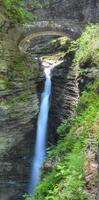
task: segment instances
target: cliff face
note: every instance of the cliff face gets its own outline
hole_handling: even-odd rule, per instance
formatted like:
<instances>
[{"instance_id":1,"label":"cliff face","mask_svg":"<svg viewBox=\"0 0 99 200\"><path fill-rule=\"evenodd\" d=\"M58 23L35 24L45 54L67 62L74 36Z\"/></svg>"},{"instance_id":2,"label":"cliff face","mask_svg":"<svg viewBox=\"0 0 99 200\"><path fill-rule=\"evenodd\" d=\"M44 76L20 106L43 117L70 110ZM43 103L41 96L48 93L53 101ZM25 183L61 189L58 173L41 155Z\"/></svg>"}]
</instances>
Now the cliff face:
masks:
<instances>
[{"instance_id":1,"label":"cliff face","mask_svg":"<svg viewBox=\"0 0 99 200\"><path fill-rule=\"evenodd\" d=\"M33 150L35 135L36 123L37 115L39 111L39 95L38 90L41 92L42 89L39 83L39 79L41 72L39 75L39 67L36 62L32 61L30 57L23 55L19 52L16 41L10 38L17 38L17 33L11 32L10 29L13 23L11 25L3 14L1 14L0 17L0 83L0 151L0 200L17 200L22 199L22 194L27 191L27 187L29 179L29 174L32 154ZM75 69L71 68L72 59L72 55L66 57L65 61L60 65L55 68L52 73L52 98L49 116L49 136L52 143L56 138L56 129L61 122L66 118L74 114L74 107L76 104L79 95L78 84L77 80L78 74ZM37 15L40 20L51 19L64 19L70 21L85 22L93 21L94 23L99 18L97 10L99 9L98 1L78 1L67 0L61 1L45 1L41 0L42 9L36 11ZM82 78L83 82L87 81L86 80L86 73ZM80 82L80 87L83 87L82 82ZM90 72L89 77L90 79Z\"/></svg>"},{"instance_id":2,"label":"cliff face","mask_svg":"<svg viewBox=\"0 0 99 200\"><path fill-rule=\"evenodd\" d=\"M37 92L36 88L38 79L38 64L29 58L25 58L25 56L21 55L18 49L17 45L15 41L11 39L11 35L7 35L7 30L10 25L8 21L7 22L5 17L0 15L0 25L1 29L0 36L0 92L0 200L8 200L12 199L15 200L22 198L22 194L27 191L26 190L27 183L29 179L30 164L30 160L33 149L33 145L35 136L36 120L39 108L39 101Z\"/></svg>"},{"instance_id":3,"label":"cliff face","mask_svg":"<svg viewBox=\"0 0 99 200\"><path fill-rule=\"evenodd\" d=\"M58 138L56 132L57 129L60 124L61 123L66 119L73 116L76 105L78 101L79 94L78 81L77 79L78 75L76 68L74 70L72 66L71 67L73 57L72 55L68 55L64 62L55 68L52 73L52 94L51 98L52 98L50 111L49 116L49 137L52 143L56 141L57 141Z\"/></svg>"},{"instance_id":4,"label":"cliff face","mask_svg":"<svg viewBox=\"0 0 99 200\"><path fill-rule=\"evenodd\" d=\"M99 153L97 149L98 144L99 122L99 57L99 46L98 42L99 34L99 24L87 26L81 37L76 40L71 42L71 46L65 54L63 63L55 67L52 72L52 95L50 111L49 120L49 129L51 142L53 145L53 136L56 136L56 129L58 125L58 140L57 145L48 150L48 155L47 159L44 164L42 175L42 179L37 188L34 196L30 197L29 198L34 200L53 199L59 200L62 199L70 199L72 200L77 199L82 200L80 199L93 200L98 199L99 196L97 179L98 178L97 169L99 169L98 165L99 161L98 157ZM78 102L76 110L76 115L72 118L67 118L72 115L73 115L74 111L74 107L78 98L80 92L79 104ZM64 121L59 127L59 123L63 121L64 118L69 120ZM39 50L36 46L35 51ZM55 56L54 59L55 62Z\"/></svg>"},{"instance_id":5,"label":"cliff face","mask_svg":"<svg viewBox=\"0 0 99 200\"><path fill-rule=\"evenodd\" d=\"M37 13L40 19L63 19L76 21L81 22L94 22L98 21L99 17L99 4L98 0L53 0L55 1L51 0L43 1L45 0L40 0L41 6L42 4L42 9L39 11L38 9Z\"/></svg>"},{"instance_id":6,"label":"cliff face","mask_svg":"<svg viewBox=\"0 0 99 200\"><path fill-rule=\"evenodd\" d=\"M61 37L54 39L50 36L46 36L44 39L44 37L40 37L36 40L33 39L31 42L31 46L29 47L27 51L31 54L35 53L39 56L40 56L43 63L44 58L46 62L51 62L55 65L57 66L52 69L52 78L51 76L52 82L52 89L50 105L49 119L48 126L48 136L49 140L53 145L58 139L56 132L56 131L58 127L64 120L65 119L74 115L74 110L78 100L79 95L78 80L77 80L79 73L76 67L72 66L73 55L71 54L67 54L64 58L64 55L68 48L71 42L70 38L66 37ZM60 64L57 63L61 62L60 63Z\"/></svg>"}]
</instances>

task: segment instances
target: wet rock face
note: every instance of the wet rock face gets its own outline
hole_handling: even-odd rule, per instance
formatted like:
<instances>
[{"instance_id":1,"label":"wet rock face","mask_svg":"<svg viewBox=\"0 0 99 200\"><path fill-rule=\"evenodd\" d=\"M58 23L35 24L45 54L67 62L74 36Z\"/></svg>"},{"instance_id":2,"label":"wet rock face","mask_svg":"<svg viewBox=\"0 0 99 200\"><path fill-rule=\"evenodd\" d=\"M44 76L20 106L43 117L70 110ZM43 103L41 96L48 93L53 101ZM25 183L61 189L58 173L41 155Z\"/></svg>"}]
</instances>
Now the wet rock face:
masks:
<instances>
[{"instance_id":1,"label":"wet rock face","mask_svg":"<svg viewBox=\"0 0 99 200\"><path fill-rule=\"evenodd\" d=\"M10 110L6 108L5 109L1 107L2 115L2 117L0 127L0 199L3 200L8 200L12 197L13 200L22 199L22 194L26 192L27 190L28 182L29 180L30 162L31 155L33 151L34 142L35 138L36 118L38 110L38 100L36 96L31 95L30 99L26 102L16 103L16 106L12 106L14 107ZM35 108L33 111L33 104L35 104ZM6 109L6 114L5 112Z\"/></svg>"},{"instance_id":2,"label":"wet rock face","mask_svg":"<svg viewBox=\"0 0 99 200\"><path fill-rule=\"evenodd\" d=\"M73 116L75 113L75 108L77 104L79 96L79 95L85 88L89 83L93 83L95 79L99 77L99 72L96 65L95 67L95 65L90 59L86 62L81 65L80 67L79 71L75 66L72 65L73 55L67 55L63 63L53 69L52 76L52 93L50 106L49 119L48 133L49 135L49 144L55 144L58 139L57 130L58 127L61 123L62 122L69 117ZM79 72L80 69L81 71L83 68L83 73L79 73Z\"/></svg>"},{"instance_id":3,"label":"wet rock face","mask_svg":"<svg viewBox=\"0 0 99 200\"><path fill-rule=\"evenodd\" d=\"M75 114L74 113L75 107L78 100L79 95L78 82L77 78L78 76L78 72L72 65L73 55L67 55L65 59L64 56L60 55L60 57L56 59L54 53L56 52L57 58L58 54L58 50L59 51L62 53L68 49L68 45L70 44L70 40L68 39L64 42L67 42L62 47L62 43L61 45L61 49L60 46L59 41L63 39L58 38L55 40L54 41L56 42L51 42L51 39L49 43L46 41L47 37L45 40L44 46L43 47L41 37L37 44L33 43L31 43L31 45L29 49L28 48L29 53L32 53L33 49L39 55L43 56L42 54L46 55L46 52L48 57L45 56L45 61L46 59L45 65L51 59L50 54L51 54L54 56L52 57L54 66L56 65L57 66L52 69L52 78L51 76L52 82L52 92L50 100L50 110L49 114L48 131L48 140L49 144L56 144L57 139L58 141L57 131L56 131L61 122L63 122L66 118L70 117ZM62 64L58 64L59 61ZM53 52L52 49L52 44L53 46ZM41 58L42 62L44 61ZM60 51L64 50L63 51L63 52Z\"/></svg>"},{"instance_id":4,"label":"wet rock face","mask_svg":"<svg viewBox=\"0 0 99 200\"><path fill-rule=\"evenodd\" d=\"M49 140L52 144L56 142L58 138L57 135L56 131L61 122L65 121L63 120L74 115L75 106L76 106L78 100L79 94L78 84L77 77L76 69L74 69L71 67L72 61L72 56L67 56L66 60L61 64L55 68L54 69L52 73L52 92L50 108L49 119L49 125L48 129L49 135Z\"/></svg>"},{"instance_id":5,"label":"wet rock face","mask_svg":"<svg viewBox=\"0 0 99 200\"><path fill-rule=\"evenodd\" d=\"M7 31L2 17L2 22L0 25L4 27L0 33L0 200L18 200L22 199L22 195L27 192L27 188L29 179L29 175L34 144L35 139L36 121L39 109L39 99L38 95L37 86L39 81L37 77L38 77L38 70L39 72L38 64L25 56L21 55L18 49L17 45L9 36L6 31Z\"/></svg>"},{"instance_id":6,"label":"wet rock face","mask_svg":"<svg viewBox=\"0 0 99 200\"><path fill-rule=\"evenodd\" d=\"M42 11L37 11L38 14L41 19L65 19L74 20L82 22L93 22L98 21L99 17L99 4L98 0L53 0L49 0L43 1L45 0L40 0L43 9L40 10Z\"/></svg>"},{"instance_id":7,"label":"wet rock face","mask_svg":"<svg viewBox=\"0 0 99 200\"><path fill-rule=\"evenodd\" d=\"M38 76L38 68L35 62L33 66L30 60L25 60L21 58L16 43L10 38L15 38L17 34L10 32L10 25L3 15L0 18L0 27L2 31L0 33L0 79L1 77L0 86L0 200L22 200L22 196L27 190L31 160L33 149L35 137L36 123L37 116L39 111L39 106L40 94L42 90L39 83ZM77 101L79 94L77 80L77 76L71 67L72 58L71 56L66 59L64 63L60 65L53 70L52 81L52 92L49 117L49 136L52 143L57 139L56 130L60 123L66 118L74 114L74 107ZM36 11L40 20L48 19L58 19L75 20L83 22L94 21L98 20L98 1L76 0L61 0L56 1L40 0L44 7L40 10ZM7 34L9 29L9 35Z\"/></svg>"}]
</instances>

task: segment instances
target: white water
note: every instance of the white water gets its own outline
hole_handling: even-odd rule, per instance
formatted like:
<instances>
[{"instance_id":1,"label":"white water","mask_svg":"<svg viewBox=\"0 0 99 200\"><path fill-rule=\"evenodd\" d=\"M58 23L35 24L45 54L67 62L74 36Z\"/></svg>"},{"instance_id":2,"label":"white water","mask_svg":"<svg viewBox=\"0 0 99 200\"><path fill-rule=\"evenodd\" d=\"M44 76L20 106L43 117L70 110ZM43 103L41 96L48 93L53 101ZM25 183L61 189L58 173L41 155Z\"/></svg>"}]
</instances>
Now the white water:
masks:
<instances>
[{"instance_id":1,"label":"white water","mask_svg":"<svg viewBox=\"0 0 99 200\"><path fill-rule=\"evenodd\" d=\"M29 194L31 194L33 193L36 186L40 180L41 171L40 169L42 166L44 160L45 154L46 143L47 125L48 121L49 103L49 99L51 92L51 81L50 68L45 68L45 70L44 70L46 78L45 83L44 90L42 94L41 101L40 111L39 113L37 127L37 133L36 142L34 158L33 160L31 173L31 177L29 189Z\"/></svg>"}]
</instances>

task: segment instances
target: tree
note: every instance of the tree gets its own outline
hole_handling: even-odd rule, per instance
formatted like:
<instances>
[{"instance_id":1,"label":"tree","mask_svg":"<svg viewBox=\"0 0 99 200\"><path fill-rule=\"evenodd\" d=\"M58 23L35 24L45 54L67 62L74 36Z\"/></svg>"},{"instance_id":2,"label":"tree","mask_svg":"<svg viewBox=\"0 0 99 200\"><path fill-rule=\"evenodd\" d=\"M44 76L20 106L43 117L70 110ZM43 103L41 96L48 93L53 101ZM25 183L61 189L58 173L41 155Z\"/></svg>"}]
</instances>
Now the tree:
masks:
<instances>
[{"instance_id":1,"label":"tree","mask_svg":"<svg viewBox=\"0 0 99 200\"><path fill-rule=\"evenodd\" d=\"M20 23L22 23L29 20L30 21L34 19L35 19L35 15L32 14L31 10L36 9L40 6L39 1L37 0L32 0L34 1L30 0L1 0L1 5L5 8L7 16L12 19Z\"/></svg>"}]
</instances>

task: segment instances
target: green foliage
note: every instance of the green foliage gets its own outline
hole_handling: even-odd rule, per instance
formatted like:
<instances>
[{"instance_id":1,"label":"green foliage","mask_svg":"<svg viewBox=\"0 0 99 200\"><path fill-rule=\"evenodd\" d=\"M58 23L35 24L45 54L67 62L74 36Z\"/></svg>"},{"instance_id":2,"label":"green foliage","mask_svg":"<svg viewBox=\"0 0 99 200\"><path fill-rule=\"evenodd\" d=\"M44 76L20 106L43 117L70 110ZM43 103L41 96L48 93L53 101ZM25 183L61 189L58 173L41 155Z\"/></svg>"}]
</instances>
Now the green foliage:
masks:
<instances>
[{"instance_id":1,"label":"green foliage","mask_svg":"<svg viewBox=\"0 0 99 200\"><path fill-rule=\"evenodd\" d=\"M57 131L60 138L56 147L52 150L48 150L48 159L52 164L50 168L48 173L43 172L42 181L38 185L35 192L34 196L31 197L27 196L25 200L90 200L95 200L95 197L87 190L85 181L86 173L86 164L88 161L87 153L89 146L92 152L96 152L98 142L99 138L99 86L99 80L95 80L92 84L88 86L81 96L77 108L77 115L69 120L65 120L60 126ZM86 30L79 39L72 44L69 51L76 51L73 63L73 65L79 66L84 63L89 59L91 59L93 63L98 67L98 59L99 49L97 43L98 37L98 33L99 25L91 25L86 28ZM95 183L94 180L90 180L94 188Z\"/></svg>"},{"instance_id":2,"label":"green foliage","mask_svg":"<svg viewBox=\"0 0 99 200\"><path fill-rule=\"evenodd\" d=\"M79 66L81 64L85 62L89 59L92 59L93 63L97 65L98 65L99 61L99 41L98 43L99 39L99 24L93 25L94 24L90 24L90 25L86 27L85 31L83 33L80 38L75 41L73 41L69 49L69 51L76 51L75 57L74 60L74 64Z\"/></svg>"},{"instance_id":3,"label":"green foliage","mask_svg":"<svg viewBox=\"0 0 99 200\"><path fill-rule=\"evenodd\" d=\"M55 45L59 45L59 46L61 50L62 52L62 50L65 51L67 50L70 45L71 41L72 40L68 37L64 36L62 37L61 37L54 39L49 43Z\"/></svg>"},{"instance_id":4,"label":"green foliage","mask_svg":"<svg viewBox=\"0 0 99 200\"><path fill-rule=\"evenodd\" d=\"M21 55L21 57L19 53L20 52L16 52L16 56L12 58L12 63L10 63L9 68L9 80L10 82L14 81L15 78L20 79L24 81L28 82L29 78L31 78L31 76L33 80L37 79L39 76L39 67L37 62L35 61L33 61L29 58Z\"/></svg>"},{"instance_id":5,"label":"green foliage","mask_svg":"<svg viewBox=\"0 0 99 200\"><path fill-rule=\"evenodd\" d=\"M58 127L57 132L59 136L60 139L65 136L64 133L64 131L68 132L70 130L71 126L72 118L67 119L69 120L63 120L65 121L61 124L62 125Z\"/></svg>"},{"instance_id":6,"label":"green foliage","mask_svg":"<svg viewBox=\"0 0 99 200\"><path fill-rule=\"evenodd\" d=\"M85 184L85 171L86 155L86 151L87 145L90 145L93 150L97 147L97 142L99 133L99 129L95 125L97 121L99 117L99 103L98 98L99 100L99 94L97 93L97 89L99 89L99 81L97 80L93 85L89 85L87 89L83 93L80 99L79 104L77 110L77 116L70 121L68 125L68 121L66 121L58 128L58 132L60 135L62 131L62 136L65 135L65 137L59 141L57 147L53 150L51 152L48 159L52 159L53 163L50 172L46 175L43 174L43 179L42 181L37 187L34 197L27 197L26 200L62 200L95 200L95 198L90 195L86 189ZM93 146L93 140L97 141L96 142ZM68 126L70 126L71 123L71 128L68 129ZM82 108L82 103L84 108L83 110ZM68 130L68 134L66 135L67 131ZM91 140L90 144L89 143L90 139ZM95 130L93 127L95 126Z\"/></svg>"},{"instance_id":7,"label":"green foliage","mask_svg":"<svg viewBox=\"0 0 99 200\"><path fill-rule=\"evenodd\" d=\"M29 0L27 4L26 1L20 0L1 0L1 5L5 8L6 12L6 13L8 16L9 17L17 22L22 23L29 20L29 21L32 20L32 22L35 18L31 12L29 12L29 8L32 9L34 9L40 6L38 2L38 0Z\"/></svg>"}]
</instances>

